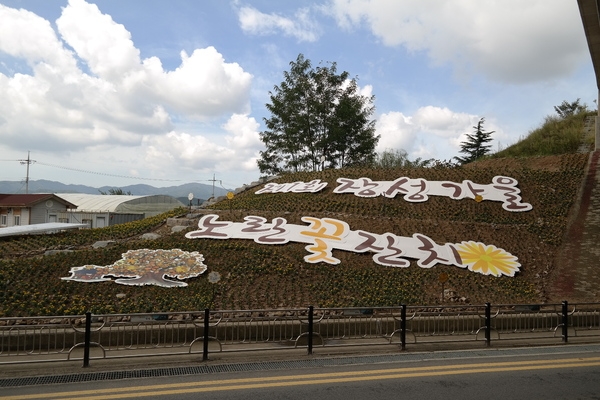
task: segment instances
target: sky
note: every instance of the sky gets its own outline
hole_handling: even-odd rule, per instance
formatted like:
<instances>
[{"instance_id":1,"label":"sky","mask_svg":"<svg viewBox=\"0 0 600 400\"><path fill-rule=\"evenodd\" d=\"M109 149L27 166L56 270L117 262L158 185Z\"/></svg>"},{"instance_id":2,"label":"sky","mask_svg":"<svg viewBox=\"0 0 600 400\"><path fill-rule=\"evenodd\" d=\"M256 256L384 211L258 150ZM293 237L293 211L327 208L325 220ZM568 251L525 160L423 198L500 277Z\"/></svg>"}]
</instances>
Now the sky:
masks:
<instances>
[{"instance_id":1,"label":"sky","mask_svg":"<svg viewBox=\"0 0 600 400\"><path fill-rule=\"evenodd\" d=\"M555 114L554 106L579 99L593 110L598 90L576 0L513 0L491 1L467 0L306 0L284 1L258 0L94 0L0 0L0 180L25 181L29 165L29 180L47 179L70 184L121 187L140 183L160 187L195 182L220 185L231 190L260 178L256 161L265 146L260 139L271 91L283 81L283 74L300 53L316 67L321 63L336 62L338 71L346 71L357 80L362 94L374 95L376 131L380 138L376 151L405 149L410 158L449 160L460 154L459 145L482 117L486 131L493 131L493 152L509 146L540 126L546 116Z\"/></svg>"}]
</instances>

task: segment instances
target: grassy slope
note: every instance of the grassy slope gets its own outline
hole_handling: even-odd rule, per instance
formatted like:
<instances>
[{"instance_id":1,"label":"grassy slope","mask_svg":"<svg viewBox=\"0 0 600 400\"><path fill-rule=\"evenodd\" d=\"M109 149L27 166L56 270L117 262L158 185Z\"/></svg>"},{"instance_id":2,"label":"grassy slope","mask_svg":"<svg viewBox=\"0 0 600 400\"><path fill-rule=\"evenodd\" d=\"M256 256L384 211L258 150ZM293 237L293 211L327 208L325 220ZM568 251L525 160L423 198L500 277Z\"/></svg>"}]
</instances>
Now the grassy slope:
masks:
<instances>
[{"instance_id":1,"label":"grassy slope","mask_svg":"<svg viewBox=\"0 0 600 400\"><path fill-rule=\"evenodd\" d=\"M318 179L329 182L327 188L318 194L255 194L253 189L213 207L223 220L241 221L245 215L259 215L270 219L280 215L290 223L302 224L302 216L331 217L346 221L352 228L377 233L391 232L402 237L421 232L439 243L473 240L501 247L518 257L523 269L514 278L485 276L458 268L439 265L431 269L421 269L412 261L410 267L401 269L379 266L372 261L371 255L334 251L334 255L342 260L340 265L308 264L302 260L307 253L303 245L265 246L246 240L188 240L183 233L167 234L155 241L142 241L137 234L154 229L165 219L165 214L144 225L133 223L115 227L50 236L38 236L0 240L0 316L78 314L89 310L96 313L198 310L208 307L231 309L319 306L379 306L402 304L434 304L440 302L441 286L437 280L441 271L450 275L445 287L455 292L455 299L478 304L488 301L495 303L539 302L545 299L544 277L552 270L554 258L566 228L567 217L581 182L588 154L564 154L556 156L488 159L459 168L444 169L440 168L404 170L351 169L298 174L281 177L278 182ZM209 271L220 271L223 280L216 286L211 286L205 275L187 280L189 287L172 289L150 286L141 287L118 285L113 282L83 283L61 281L60 277L68 276L70 268L87 264L107 265L119 260L124 251L140 248L169 249L176 248L203 253ZM525 213L510 213L503 210L500 203L432 197L425 203L409 203L400 198L362 198L331 193L338 177L357 178L365 176L375 180L392 180L400 176L459 182L466 179L487 185L495 175L511 176L518 180L524 201L533 204L533 210ZM89 246L97 239L121 239L113 247L94 249ZM44 249L66 247L76 245L76 252L42 256ZM121 299L116 296L121 293L127 295Z\"/></svg>"},{"instance_id":2,"label":"grassy slope","mask_svg":"<svg viewBox=\"0 0 600 400\"><path fill-rule=\"evenodd\" d=\"M583 135L585 118L588 116L594 116L598 114L595 112L584 112L573 115L562 120L556 116L547 116L540 127L532 131L523 139L509 147L495 154L493 157L497 158L502 157L525 157L574 153L578 151L580 146L584 143L592 150L593 148L593 135L587 137Z\"/></svg>"}]
</instances>

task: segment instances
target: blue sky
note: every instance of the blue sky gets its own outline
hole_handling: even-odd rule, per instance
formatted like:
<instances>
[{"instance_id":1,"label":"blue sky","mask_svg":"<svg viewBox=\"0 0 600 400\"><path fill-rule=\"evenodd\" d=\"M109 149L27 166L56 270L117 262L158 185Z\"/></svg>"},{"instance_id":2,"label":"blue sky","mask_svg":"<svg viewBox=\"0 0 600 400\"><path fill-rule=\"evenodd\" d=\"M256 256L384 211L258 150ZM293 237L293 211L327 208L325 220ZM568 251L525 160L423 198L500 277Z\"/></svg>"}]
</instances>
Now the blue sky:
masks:
<instances>
[{"instance_id":1,"label":"blue sky","mask_svg":"<svg viewBox=\"0 0 600 400\"><path fill-rule=\"evenodd\" d=\"M579 98L594 109L597 89L576 0L511 0L482 2L475 0L324 0L320 1L130 0L44 0L0 0L0 180L25 180L26 168L20 162L31 150L30 180L47 179L70 183L120 187L138 183L166 186L195 181L207 182L215 176L227 188L235 188L260 177L255 160L264 147L257 134L264 128L269 91L283 80L283 73L301 52L316 66L320 61L336 62L338 69L357 77L362 93L375 95L377 132L381 137L378 149L405 149L411 157L450 159L458 154L459 144L480 118L486 118L485 130L493 130L494 150L510 145L541 124L545 116L554 114L553 106Z\"/></svg>"}]
</instances>

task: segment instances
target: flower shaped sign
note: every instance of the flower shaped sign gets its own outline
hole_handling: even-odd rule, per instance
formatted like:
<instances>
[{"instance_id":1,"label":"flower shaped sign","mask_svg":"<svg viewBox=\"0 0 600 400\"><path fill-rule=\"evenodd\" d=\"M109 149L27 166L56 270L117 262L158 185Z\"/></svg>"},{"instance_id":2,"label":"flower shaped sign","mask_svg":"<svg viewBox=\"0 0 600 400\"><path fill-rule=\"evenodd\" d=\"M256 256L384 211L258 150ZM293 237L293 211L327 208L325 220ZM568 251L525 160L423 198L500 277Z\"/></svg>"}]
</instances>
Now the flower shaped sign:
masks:
<instances>
[{"instance_id":1,"label":"flower shaped sign","mask_svg":"<svg viewBox=\"0 0 600 400\"><path fill-rule=\"evenodd\" d=\"M111 265L105 266L87 265L71 268L71 276L60 278L63 280L83 282L93 282L110 281L112 277L119 277L114 281L119 284L140 286L147 285L153 285L165 287L184 287L188 285L180 280L198 276L207 270L207 266L203 263L204 259L203 255L196 252L189 252L178 249L162 250L139 249L137 250L130 250L122 254L122 258ZM167 279L167 277L179 279L179 280Z\"/></svg>"},{"instance_id":2,"label":"flower shaped sign","mask_svg":"<svg viewBox=\"0 0 600 400\"><path fill-rule=\"evenodd\" d=\"M487 245L477 242L469 241L456 245L457 250L462 260L463 264L467 266L469 270L486 275L501 276L514 276L515 272L519 271L520 264L515 256L493 245Z\"/></svg>"}]
</instances>

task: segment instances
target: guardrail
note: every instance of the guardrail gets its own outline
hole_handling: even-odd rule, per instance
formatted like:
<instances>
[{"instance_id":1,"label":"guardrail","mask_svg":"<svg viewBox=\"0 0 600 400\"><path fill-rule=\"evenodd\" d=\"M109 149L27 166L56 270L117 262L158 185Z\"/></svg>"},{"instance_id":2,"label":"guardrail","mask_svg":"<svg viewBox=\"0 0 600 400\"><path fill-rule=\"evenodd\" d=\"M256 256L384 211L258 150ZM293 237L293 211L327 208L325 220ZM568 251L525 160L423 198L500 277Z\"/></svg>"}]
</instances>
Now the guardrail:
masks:
<instances>
[{"instance_id":1,"label":"guardrail","mask_svg":"<svg viewBox=\"0 0 600 400\"><path fill-rule=\"evenodd\" d=\"M187 354L202 354L203 360L208 359L208 353L254 351L271 351L302 348L312 355L314 348L365 346L396 346L400 349L425 347L429 344L445 345L470 342L482 346L519 340L528 344L567 343L571 337L587 341L600 341L600 303L568 304L565 300L562 304L504 305L446 306L410 306L359 308L314 308L266 310L210 310L174 313L85 315L17 318L0 318L0 364L78 360L87 368L91 359L99 359Z\"/></svg>"}]
</instances>

